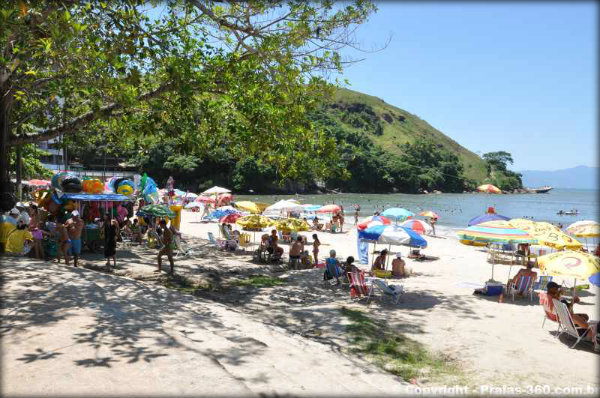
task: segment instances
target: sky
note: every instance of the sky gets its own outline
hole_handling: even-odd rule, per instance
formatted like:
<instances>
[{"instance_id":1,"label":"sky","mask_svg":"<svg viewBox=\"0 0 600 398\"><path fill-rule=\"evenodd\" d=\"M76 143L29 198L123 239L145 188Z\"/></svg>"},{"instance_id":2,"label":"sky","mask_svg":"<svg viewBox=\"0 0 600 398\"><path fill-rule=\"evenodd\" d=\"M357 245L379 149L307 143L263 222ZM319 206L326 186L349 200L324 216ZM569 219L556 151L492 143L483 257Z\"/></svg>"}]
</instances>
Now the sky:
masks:
<instances>
[{"instance_id":1,"label":"sky","mask_svg":"<svg viewBox=\"0 0 600 398\"><path fill-rule=\"evenodd\" d=\"M366 49L381 47L391 35L391 41L387 48L375 53L360 53L353 50L343 51L346 56L367 59L347 67L341 77L350 80L348 88L381 98L388 103L417 115L468 149L478 154L502 150L510 152L514 158L513 170L555 170L583 165L598 166L597 147L597 24L598 6L595 2L563 3L559 2L507 3L467 2L421 3L383 1L376 3L379 11L357 30L356 40Z\"/></svg>"}]
</instances>

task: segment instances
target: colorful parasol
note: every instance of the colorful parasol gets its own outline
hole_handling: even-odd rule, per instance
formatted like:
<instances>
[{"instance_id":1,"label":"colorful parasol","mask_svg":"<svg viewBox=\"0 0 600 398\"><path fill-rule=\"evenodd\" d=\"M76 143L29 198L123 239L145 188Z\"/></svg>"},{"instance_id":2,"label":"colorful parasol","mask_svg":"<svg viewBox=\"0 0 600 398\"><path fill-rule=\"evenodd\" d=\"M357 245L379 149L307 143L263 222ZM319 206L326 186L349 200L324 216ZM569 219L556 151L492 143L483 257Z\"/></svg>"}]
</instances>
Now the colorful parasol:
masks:
<instances>
[{"instance_id":1,"label":"colorful parasol","mask_svg":"<svg viewBox=\"0 0 600 398\"><path fill-rule=\"evenodd\" d=\"M538 257L537 261L541 271L549 274L566 278L583 279L587 279L600 272L600 258L591 254L579 251L572 251L568 250L548 254Z\"/></svg>"},{"instance_id":2,"label":"colorful parasol","mask_svg":"<svg viewBox=\"0 0 600 398\"><path fill-rule=\"evenodd\" d=\"M210 203L214 203L216 202L215 198L210 197L206 196L199 196L194 200L197 202Z\"/></svg>"},{"instance_id":3,"label":"colorful parasol","mask_svg":"<svg viewBox=\"0 0 600 398\"><path fill-rule=\"evenodd\" d=\"M264 228L273 225L274 221L270 218L258 215L252 215L248 216L245 216L238 219L235 223L245 228Z\"/></svg>"},{"instance_id":4,"label":"colorful parasol","mask_svg":"<svg viewBox=\"0 0 600 398\"><path fill-rule=\"evenodd\" d=\"M430 210L426 210L428 211L424 211L418 214L423 217L428 217L438 219L439 217L440 216L436 213Z\"/></svg>"},{"instance_id":5,"label":"colorful parasol","mask_svg":"<svg viewBox=\"0 0 600 398\"><path fill-rule=\"evenodd\" d=\"M491 184L483 184L485 185L478 186L477 189L479 192L483 192L490 193L499 194L503 192L497 187Z\"/></svg>"},{"instance_id":6,"label":"colorful parasol","mask_svg":"<svg viewBox=\"0 0 600 398\"><path fill-rule=\"evenodd\" d=\"M372 216L365 219L361 222L362 223L357 224L357 229L362 230L378 225L392 225L391 221L387 218L382 216Z\"/></svg>"},{"instance_id":7,"label":"colorful parasol","mask_svg":"<svg viewBox=\"0 0 600 398\"><path fill-rule=\"evenodd\" d=\"M239 209L247 211L252 213L259 214L263 212L269 205L269 204L262 203L249 201L242 201L238 202L235 202L235 207Z\"/></svg>"},{"instance_id":8,"label":"colorful parasol","mask_svg":"<svg viewBox=\"0 0 600 398\"><path fill-rule=\"evenodd\" d=\"M559 228L547 222L537 222L526 219L512 219L508 222L515 227L523 230L533 237L537 239L538 244L550 247L559 250L567 249L574 250L579 250L583 245L579 242L566 234Z\"/></svg>"},{"instance_id":9,"label":"colorful parasol","mask_svg":"<svg viewBox=\"0 0 600 398\"><path fill-rule=\"evenodd\" d=\"M410 229L422 235L423 234L430 234L432 231L432 227L427 223L421 220L415 219L409 219L411 220L407 220L399 225Z\"/></svg>"},{"instance_id":10,"label":"colorful parasol","mask_svg":"<svg viewBox=\"0 0 600 398\"><path fill-rule=\"evenodd\" d=\"M220 218L219 221L221 223L227 223L231 224L236 222L242 215L239 213L230 213L232 214L228 214Z\"/></svg>"},{"instance_id":11,"label":"colorful parasol","mask_svg":"<svg viewBox=\"0 0 600 398\"><path fill-rule=\"evenodd\" d=\"M587 238L591 238L600 237L600 225L597 221L585 220L574 223L567 227L565 231L570 234L579 237Z\"/></svg>"},{"instance_id":12,"label":"colorful parasol","mask_svg":"<svg viewBox=\"0 0 600 398\"><path fill-rule=\"evenodd\" d=\"M472 226L457 232L458 237L461 241L469 241L491 243L537 243L537 240L524 231L513 226L506 221L491 221Z\"/></svg>"},{"instance_id":13,"label":"colorful parasol","mask_svg":"<svg viewBox=\"0 0 600 398\"><path fill-rule=\"evenodd\" d=\"M331 204L323 206L319 209L315 211L318 213L336 213L341 211L341 210L340 206L334 204Z\"/></svg>"},{"instance_id":14,"label":"colorful parasol","mask_svg":"<svg viewBox=\"0 0 600 398\"><path fill-rule=\"evenodd\" d=\"M358 231L358 236L359 240L367 242L394 245L404 245L414 247L427 247L427 241L418 234L412 230L407 228L395 225L379 225Z\"/></svg>"},{"instance_id":15,"label":"colorful parasol","mask_svg":"<svg viewBox=\"0 0 600 398\"><path fill-rule=\"evenodd\" d=\"M508 217L494 213L489 213L489 212L482 215L475 217L469 221L468 226L477 225L485 222L502 220L507 221L509 220L509 217Z\"/></svg>"},{"instance_id":16,"label":"colorful parasol","mask_svg":"<svg viewBox=\"0 0 600 398\"><path fill-rule=\"evenodd\" d=\"M285 232L298 231L309 231L311 226L302 220L291 218L286 218L288 219L283 219L275 221L274 225L275 225L277 229Z\"/></svg>"}]
</instances>

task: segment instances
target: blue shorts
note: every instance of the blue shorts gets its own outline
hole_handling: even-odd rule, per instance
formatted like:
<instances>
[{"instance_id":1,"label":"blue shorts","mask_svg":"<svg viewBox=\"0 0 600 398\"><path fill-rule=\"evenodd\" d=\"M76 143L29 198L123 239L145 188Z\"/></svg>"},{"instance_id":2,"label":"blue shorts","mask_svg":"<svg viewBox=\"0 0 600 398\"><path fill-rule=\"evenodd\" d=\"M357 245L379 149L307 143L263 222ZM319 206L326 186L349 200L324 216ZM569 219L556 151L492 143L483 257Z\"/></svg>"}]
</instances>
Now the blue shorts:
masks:
<instances>
[{"instance_id":1,"label":"blue shorts","mask_svg":"<svg viewBox=\"0 0 600 398\"><path fill-rule=\"evenodd\" d=\"M70 239L71 242L69 250L69 254L74 254L79 255L81 252L81 239Z\"/></svg>"}]
</instances>

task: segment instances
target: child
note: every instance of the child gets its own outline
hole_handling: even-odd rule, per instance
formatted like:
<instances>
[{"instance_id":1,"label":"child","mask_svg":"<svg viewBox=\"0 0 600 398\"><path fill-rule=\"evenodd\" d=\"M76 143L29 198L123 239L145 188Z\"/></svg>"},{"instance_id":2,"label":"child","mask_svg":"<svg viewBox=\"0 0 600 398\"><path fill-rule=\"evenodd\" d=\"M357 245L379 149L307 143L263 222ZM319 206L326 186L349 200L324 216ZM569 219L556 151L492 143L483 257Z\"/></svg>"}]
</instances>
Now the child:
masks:
<instances>
[{"instance_id":1,"label":"child","mask_svg":"<svg viewBox=\"0 0 600 398\"><path fill-rule=\"evenodd\" d=\"M315 265L318 264L318 259L319 247L321 244L316 233L312 235L313 241L313 251L314 263Z\"/></svg>"}]
</instances>

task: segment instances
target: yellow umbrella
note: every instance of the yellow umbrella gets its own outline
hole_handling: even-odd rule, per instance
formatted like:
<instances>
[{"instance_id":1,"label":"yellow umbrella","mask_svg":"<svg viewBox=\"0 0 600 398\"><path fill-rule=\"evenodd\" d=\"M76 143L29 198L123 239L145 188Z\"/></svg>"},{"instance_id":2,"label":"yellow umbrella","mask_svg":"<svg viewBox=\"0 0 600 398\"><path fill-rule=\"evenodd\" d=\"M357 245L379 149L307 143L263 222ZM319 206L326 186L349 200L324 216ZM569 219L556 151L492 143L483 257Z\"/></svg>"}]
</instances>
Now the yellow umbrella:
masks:
<instances>
[{"instance_id":1,"label":"yellow umbrella","mask_svg":"<svg viewBox=\"0 0 600 398\"><path fill-rule=\"evenodd\" d=\"M594 255L579 251L568 251L555 252L538 257L538 265L542 271L552 275L568 278L581 279L586 279L600 271L600 259Z\"/></svg>"},{"instance_id":2,"label":"yellow umbrella","mask_svg":"<svg viewBox=\"0 0 600 398\"><path fill-rule=\"evenodd\" d=\"M308 223L298 219L289 218L287 219L282 219L275 222L276 229L287 232L294 231L309 231L310 227Z\"/></svg>"},{"instance_id":3,"label":"yellow umbrella","mask_svg":"<svg viewBox=\"0 0 600 398\"><path fill-rule=\"evenodd\" d=\"M548 246L558 250L570 249L571 250L580 250L584 245L563 232L561 229L547 222L537 222L525 219L513 219L508 222L515 227L525 231L533 237L535 237L540 245Z\"/></svg>"},{"instance_id":4,"label":"yellow umbrella","mask_svg":"<svg viewBox=\"0 0 600 398\"><path fill-rule=\"evenodd\" d=\"M477 186L477 191L482 192L492 193L499 194L503 192L497 187L491 184L485 184L478 187Z\"/></svg>"},{"instance_id":5,"label":"yellow umbrella","mask_svg":"<svg viewBox=\"0 0 600 398\"><path fill-rule=\"evenodd\" d=\"M590 222L583 224L577 225L573 225L569 226L566 230L569 234L579 237L588 238L600 237L600 224L596 222Z\"/></svg>"},{"instance_id":6,"label":"yellow umbrella","mask_svg":"<svg viewBox=\"0 0 600 398\"><path fill-rule=\"evenodd\" d=\"M245 228L262 228L273 225L273 220L269 218L263 216L257 215L249 215L251 216L240 217L235 223Z\"/></svg>"},{"instance_id":7,"label":"yellow umbrella","mask_svg":"<svg viewBox=\"0 0 600 398\"><path fill-rule=\"evenodd\" d=\"M269 204L262 203L249 201L241 201L235 203L235 207L252 213L259 214L263 212L265 208L269 206Z\"/></svg>"}]
</instances>

